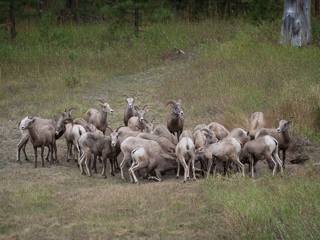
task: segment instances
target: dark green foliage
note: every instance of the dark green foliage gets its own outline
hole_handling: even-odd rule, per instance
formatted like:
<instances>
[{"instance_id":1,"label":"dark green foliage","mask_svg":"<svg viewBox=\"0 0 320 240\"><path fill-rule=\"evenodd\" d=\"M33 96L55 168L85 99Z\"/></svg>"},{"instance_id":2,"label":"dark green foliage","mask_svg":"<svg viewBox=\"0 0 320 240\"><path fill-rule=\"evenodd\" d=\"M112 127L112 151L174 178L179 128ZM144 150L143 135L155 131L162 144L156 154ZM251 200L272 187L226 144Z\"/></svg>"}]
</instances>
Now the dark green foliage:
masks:
<instances>
[{"instance_id":1,"label":"dark green foliage","mask_svg":"<svg viewBox=\"0 0 320 240\"><path fill-rule=\"evenodd\" d=\"M284 4L283 0L252 0L252 11L251 18L255 21L259 22L265 20L269 20L273 21L278 18L282 16L281 15L283 11L283 4Z\"/></svg>"}]
</instances>

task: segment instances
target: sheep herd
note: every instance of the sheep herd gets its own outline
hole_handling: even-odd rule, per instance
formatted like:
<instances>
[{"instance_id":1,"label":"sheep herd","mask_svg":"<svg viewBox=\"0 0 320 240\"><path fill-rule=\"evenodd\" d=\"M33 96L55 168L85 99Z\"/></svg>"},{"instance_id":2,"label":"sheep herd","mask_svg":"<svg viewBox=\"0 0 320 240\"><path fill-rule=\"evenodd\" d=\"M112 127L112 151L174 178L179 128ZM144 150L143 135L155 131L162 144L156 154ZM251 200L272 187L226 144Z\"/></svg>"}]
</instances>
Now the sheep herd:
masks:
<instances>
[{"instance_id":1,"label":"sheep herd","mask_svg":"<svg viewBox=\"0 0 320 240\"><path fill-rule=\"evenodd\" d=\"M81 173L85 174L84 164L87 174L92 177L92 170L97 173L96 160L101 160L103 167L102 176L106 178L107 159L110 163L110 174L114 176L116 170L120 170L122 179L126 180L124 172L127 165L131 163L128 172L132 183L139 183L135 173L141 169L146 169L144 177L162 182L162 174L171 170L176 170L178 179L180 173L180 166L184 168L184 176L183 183L190 179L190 173L196 181L196 171L206 172L206 176L209 176L213 165L213 176L216 172L217 167L221 162L224 167L224 174L229 173L230 164L236 166L241 175L245 177L244 164L248 162L250 174L254 178L254 169L257 162L262 159L266 160L274 176L277 167L282 175L285 164L285 154L290 144L289 125L292 121L284 120L279 120L279 127L275 129L266 128L264 116L262 112L255 112L251 118L248 132L238 127L229 132L224 126L214 121L208 125L202 124L196 126L193 133L189 131L183 131L184 125L184 115L180 98L178 101L170 100L166 101L165 106L171 105L172 110L167 120L167 126L161 125L155 128L153 121L146 121L145 116L148 111L147 104L140 109L133 104L137 98L133 96L128 98L125 94L124 98L127 102L123 119L124 125L114 129L108 128L107 115L114 112L105 99L100 101L101 110L89 109L84 118L71 119L71 113L76 108L65 109L60 118L46 119L28 116L19 123L22 137L17 147L17 161L21 163L20 154L21 148L27 161L29 160L24 149L29 139L33 145L35 156L34 166L37 167L37 148L41 148L42 167L45 167L44 158L51 163L58 162L56 142L63 134L67 143L67 161L73 158L72 153L73 148ZM121 152L124 156L119 166L117 159ZM48 147L48 155L44 157L44 147ZM282 150L282 161L278 154ZM107 130L111 131L110 135L105 135ZM92 154L94 159L91 164ZM196 162L199 167L195 168Z\"/></svg>"}]
</instances>

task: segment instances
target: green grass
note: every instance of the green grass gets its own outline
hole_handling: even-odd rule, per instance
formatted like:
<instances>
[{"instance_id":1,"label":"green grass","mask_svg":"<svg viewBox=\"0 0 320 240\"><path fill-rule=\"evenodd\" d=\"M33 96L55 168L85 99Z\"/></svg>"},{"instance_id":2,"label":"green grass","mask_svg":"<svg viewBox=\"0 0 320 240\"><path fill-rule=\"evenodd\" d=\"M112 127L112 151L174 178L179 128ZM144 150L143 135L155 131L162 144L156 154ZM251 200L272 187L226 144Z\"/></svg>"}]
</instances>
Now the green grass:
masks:
<instances>
[{"instance_id":1,"label":"green grass","mask_svg":"<svg viewBox=\"0 0 320 240\"><path fill-rule=\"evenodd\" d=\"M113 239L137 238L146 239L222 239L318 239L320 235L319 192L319 171L312 167L312 163L319 161L318 145L306 146L302 152L310 156L310 162L296 171L287 171L283 178L270 176L268 171L255 180L233 176L229 180L220 177L183 184L169 173L162 184L144 181L138 186L122 182L118 174L105 180L99 174L93 179L81 175L74 162L65 163L66 147L63 140L57 142L62 165L33 169L33 152L29 144L26 150L32 162L19 165L15 162L16 146L21 136L16 124L26 115L50 117L66 108L77 107L72 117L83 117L88 108L98 108L99 99L106 98L115 113L108 116L109 125L114 128L121 125L125 103L122 96L137 94L136 106L148 105L147 119L155 118L157 125L164 124L171 108L163 106L166 100L181 98L185 113L186 129L191 130L198 124L218 121L230 130L235 127L248 128L250 116L255 110L264 112L268 127L276 127L278 118L295 116L291 129L296 137L302 137L308 141L319 143L320 51L317 42L302 48L284 47L278 44L281 22L269 23L256 26L240 21L234 22L208 20L199 22L171 22L144 27L140 38L136 38L125 28L110 37L106 24L55 25L49 26L49 44L35 23L17 26L18 32L16 43L8 43L6 34L0 36L0 147L1 156L0 167L0 239L98 239L102 238Z\"/></svg>"}]
</instances>

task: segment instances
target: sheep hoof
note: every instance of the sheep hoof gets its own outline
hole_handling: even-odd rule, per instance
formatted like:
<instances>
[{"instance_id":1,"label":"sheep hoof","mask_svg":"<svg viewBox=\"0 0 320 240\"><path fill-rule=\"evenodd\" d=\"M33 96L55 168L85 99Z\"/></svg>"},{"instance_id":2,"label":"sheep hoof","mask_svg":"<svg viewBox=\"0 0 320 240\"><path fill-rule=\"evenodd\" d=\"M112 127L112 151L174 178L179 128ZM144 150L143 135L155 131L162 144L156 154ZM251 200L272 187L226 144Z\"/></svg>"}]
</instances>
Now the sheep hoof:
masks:
<instances>
[{"instance_id":1,"label":"sheep hoof","mask_svg":"<svg viewBox=\"0 0 320 240\"><path fill-rule=\"evenodd\" d=\"M103 176L103 178L107 179L107 176Z\"/></svg>"},{"instance_id":2,"label":"sheep hoof","mask_svg":"<svg viewBox=\"0 0 320 240\"><path fill-rule=\"evenodd\" d=\"M194 178L192 179L195 181L198 179Z\"/></svg>"},{"instance_id":3,"label":"sheep hoof","mask_svg":"<svg viewBox=\"0 0 320 240\"><path fill-rule=\"evenodd\" d=\"M110 174L113 176L115 176L115 174L113 173Z\"/></svg>"},{"instance_id":4,"label":"sheep hoof","mask_svg":"<svg viewBox=\"0 0 320 240\"><path fill-rule=\"evenodd\" d=\"M82 175L86 175L86 173L84 172L81 173Z\"/></svg>"},{"instance_id":5,"label":"sheep hoof","mask_svg":"<svg viewBox=\"0 0 320 240\"><path fill-rule=\"evenodd\" d=\"M27 162L29 162L29 159L27 158L24 160Z\"/></svg>"},{"instance_id":6,"label":"sheep hoof","mask_svg":"<svg viewBox=\"0 0 320 240\"><path fill-rule=\"evenodd\" d=\"M180 176L176 176L176 179L180 178L178 177Z\"/></svg>"}]
</instances>

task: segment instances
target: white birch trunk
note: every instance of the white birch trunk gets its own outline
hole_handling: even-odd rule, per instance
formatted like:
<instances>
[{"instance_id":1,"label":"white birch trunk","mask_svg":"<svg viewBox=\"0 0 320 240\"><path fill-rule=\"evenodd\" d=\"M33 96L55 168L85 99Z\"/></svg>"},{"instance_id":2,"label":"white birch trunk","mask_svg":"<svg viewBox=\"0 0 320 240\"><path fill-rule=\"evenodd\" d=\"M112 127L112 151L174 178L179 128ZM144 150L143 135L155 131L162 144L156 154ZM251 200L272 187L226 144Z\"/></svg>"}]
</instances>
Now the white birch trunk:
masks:
<instances>
[{"instance_id":1,"label":"white birch trunk","mask_svg":"<svg viewBox=\"0 0 320 240\"><path fill-rule=\"evenodd\" d=\"M310 42L311 38L311 27L310 16L311 0L284 0L284 9L282 21L281 37L280 42L285 45L289 43L293 46L299 46L306 45Z\"/></svg>"}]
</instances>

